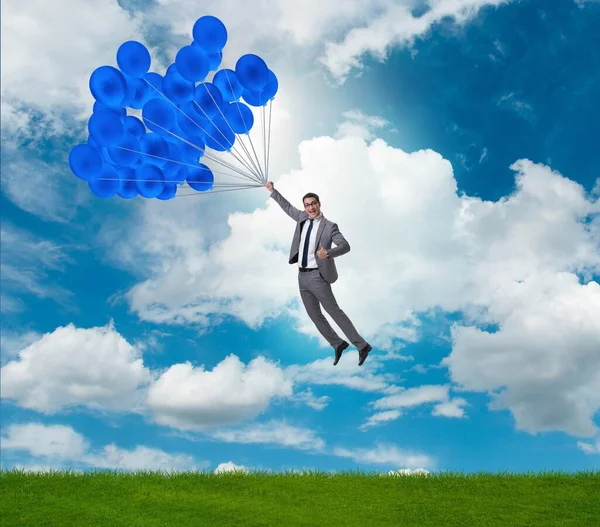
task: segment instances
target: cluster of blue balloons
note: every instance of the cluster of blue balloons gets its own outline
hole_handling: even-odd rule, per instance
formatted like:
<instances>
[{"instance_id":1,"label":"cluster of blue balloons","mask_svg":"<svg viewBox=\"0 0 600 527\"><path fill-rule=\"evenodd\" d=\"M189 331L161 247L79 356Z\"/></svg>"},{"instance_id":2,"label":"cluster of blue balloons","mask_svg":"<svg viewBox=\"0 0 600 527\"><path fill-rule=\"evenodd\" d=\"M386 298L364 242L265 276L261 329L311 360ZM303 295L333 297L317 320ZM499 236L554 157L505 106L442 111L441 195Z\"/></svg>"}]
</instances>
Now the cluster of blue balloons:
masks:
<instances>
[{"instance_id":1,"label":"cluster of blue balloons","mask_svg":"<svg viewBox=\"0 0 600 527\"><path fill-rule=\"evenodd\" d=\"M151 62L150 52L141 42L126 41L117 50L118 69L108 65L97 67L90 76L89 86L95 102L88 124L89 136L86 143L76 145L69 155L69 165L75 176L87 181L92 192L101 198L119 197L129 199L139 196L164 200L175 197L178 186L186 182L193 190L204 191L213 188L214 176L209 167L199 161L207 148L222 152L228 151L233 147L237 134L248 134L254 123L254 116L248 105L256 107L265 106L275 95L278 89L278 80L262 58L254 54L243 55L236 63L235 69L219 69L228 36L225 25L212 15L198 18L193 27L193 42L178 50L174 63L169 66L164 75L149 71ZM127 114L127 108L141 110L142 118ZM210 71L216 71L211 82L205 80Z\"/></svg>"}]
</instances>

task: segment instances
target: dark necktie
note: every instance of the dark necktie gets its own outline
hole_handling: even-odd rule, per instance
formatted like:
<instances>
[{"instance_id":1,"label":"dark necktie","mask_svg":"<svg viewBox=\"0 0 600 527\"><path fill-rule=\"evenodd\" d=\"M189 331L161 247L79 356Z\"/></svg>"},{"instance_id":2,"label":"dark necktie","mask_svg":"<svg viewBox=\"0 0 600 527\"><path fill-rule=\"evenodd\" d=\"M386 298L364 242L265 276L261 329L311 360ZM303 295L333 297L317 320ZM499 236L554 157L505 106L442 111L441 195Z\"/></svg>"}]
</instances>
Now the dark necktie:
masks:
<instances>
[{"instance_id":1,"label":"dark necktie","mask_svg":"<svg viewBox=\"0 0 600 527\"><path fill-rule=\"evenodd\" d=\"M306 268L307 265L308 251L310 239L310 235L312 230L313 224L313 219L310 219L310 224L307 231L303 250L302 263L302 268Z\"/></svg>"}]
</instances>

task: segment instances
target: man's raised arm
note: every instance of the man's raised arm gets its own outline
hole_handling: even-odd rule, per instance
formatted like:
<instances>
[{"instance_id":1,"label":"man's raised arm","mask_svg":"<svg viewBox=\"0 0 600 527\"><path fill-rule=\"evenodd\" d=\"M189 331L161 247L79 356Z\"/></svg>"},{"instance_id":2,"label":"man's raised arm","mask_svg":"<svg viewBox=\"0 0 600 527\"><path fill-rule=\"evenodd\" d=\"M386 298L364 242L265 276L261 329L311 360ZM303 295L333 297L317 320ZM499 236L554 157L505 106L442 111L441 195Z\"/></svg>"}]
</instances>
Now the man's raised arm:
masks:
<instances>
[{"instance_id":1,"label":"man's raised arm","mask_svg":"<svg viewBox=\"0 0 600 527\"><path fill-rule=\"evenodd\" d=\"M289 203L274 187L273 183L269 181L265 186L266 189L271 192L271 196L290 217L298 222L302 211L298 209Z\"/></svg>"}]
</instances>

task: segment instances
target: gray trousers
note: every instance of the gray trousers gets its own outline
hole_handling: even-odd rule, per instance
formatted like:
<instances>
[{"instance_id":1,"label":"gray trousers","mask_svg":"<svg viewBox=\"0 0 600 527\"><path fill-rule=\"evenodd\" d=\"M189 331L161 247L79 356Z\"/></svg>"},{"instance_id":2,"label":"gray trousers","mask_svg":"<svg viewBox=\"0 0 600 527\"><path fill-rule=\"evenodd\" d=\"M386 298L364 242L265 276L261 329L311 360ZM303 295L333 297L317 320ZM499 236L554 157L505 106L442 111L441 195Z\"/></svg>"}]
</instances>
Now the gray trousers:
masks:
<instances>
[{"instance_id":1,"label":"gray trousers","mask_svg":"<svg viewBox=\"0 0 600 527\"><path fill-rule=\"evenodd\" d=\"M321 310L321 305L345 334L349 341L360 350L368 344L358 332L348 317L338 305L332 291L331 285L323 278L318 270L306 272L298 272L299 289L302 300L309 316L321 334L335 350L344 340L338 336L325 317Z\"/></svg>"}]
</instances>

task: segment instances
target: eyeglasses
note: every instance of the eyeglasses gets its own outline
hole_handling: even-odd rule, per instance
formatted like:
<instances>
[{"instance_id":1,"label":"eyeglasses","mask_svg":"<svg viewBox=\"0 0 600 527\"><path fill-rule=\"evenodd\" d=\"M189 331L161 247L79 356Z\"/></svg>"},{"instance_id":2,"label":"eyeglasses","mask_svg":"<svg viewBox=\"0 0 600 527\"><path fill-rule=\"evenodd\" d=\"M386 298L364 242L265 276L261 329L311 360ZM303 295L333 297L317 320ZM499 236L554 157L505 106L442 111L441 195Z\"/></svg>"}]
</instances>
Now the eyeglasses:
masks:
<instances>
[{"instance_id":1,"label":"eyeglasses","mask_svg":"<svg viewBox=\"0 0 600 527\"><path fill-rule=\"evenodd\" d=\"M315 206L319 203L317 201L313 201L309 203L305 203L304 205L306 209L307 208L311 206Z\"/></svg>"}]
</instances>

